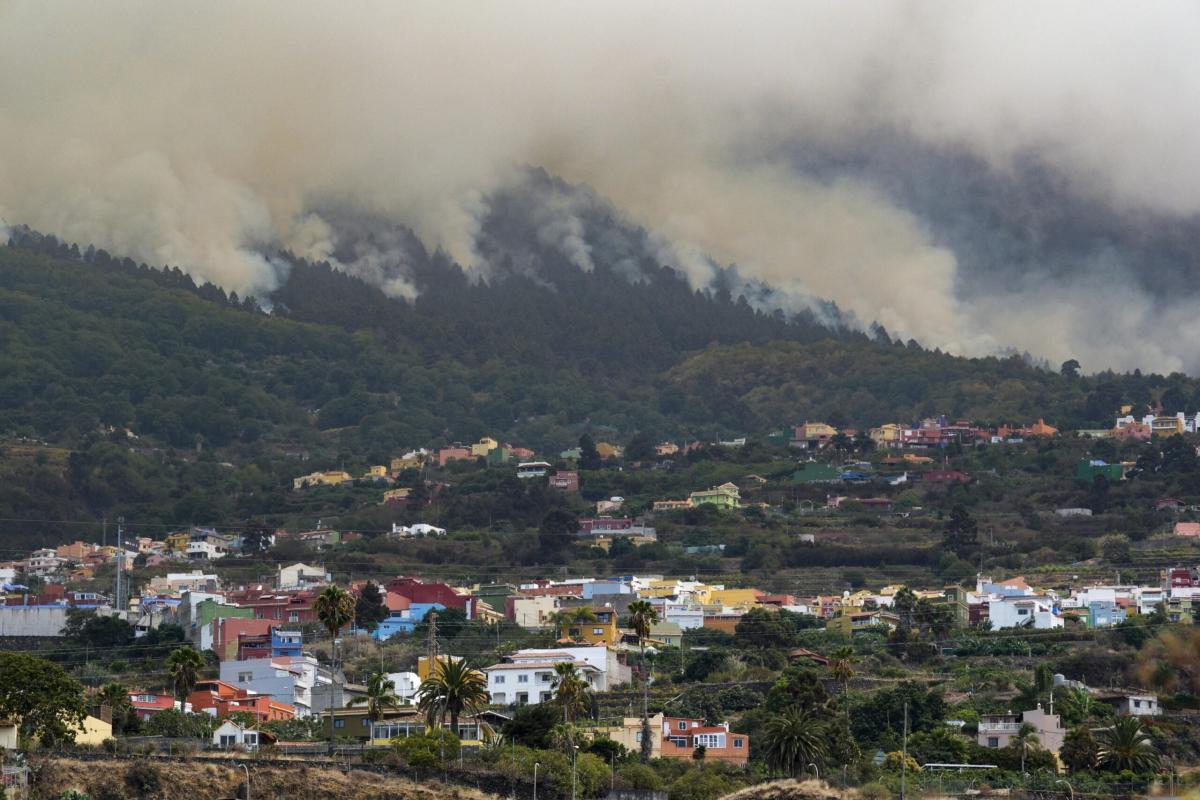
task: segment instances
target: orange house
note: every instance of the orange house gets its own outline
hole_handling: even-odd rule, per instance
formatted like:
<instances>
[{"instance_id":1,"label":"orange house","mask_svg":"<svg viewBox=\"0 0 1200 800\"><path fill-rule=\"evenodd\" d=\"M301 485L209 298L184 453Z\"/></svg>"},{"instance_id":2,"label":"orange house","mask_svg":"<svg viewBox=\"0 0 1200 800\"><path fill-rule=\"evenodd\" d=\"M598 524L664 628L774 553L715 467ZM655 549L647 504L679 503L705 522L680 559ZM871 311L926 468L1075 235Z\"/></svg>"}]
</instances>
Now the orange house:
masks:
<instances>
[{"instance_id":1,"label":"orange house","mask_svg":"<svg viewBox=\"0 0 1200 800\"><path fill-rule=\"evenodd\" d=\"M198 682L188 699L194 712L202 713L212 709L218 719L227 717L236 712L242 711L250 713L259 722L294 719L297 711L294 706L273 700L269 695L257 694L220 680L206 680Z\"/></svg>"},{"instance_id":2,"label":"orange house","mask_svg":"<svg viewBox=\"0 0 1200 800\"><path fill-rule=\"evenodd\" d=\"M704 720L688 718L664 717L661 758L692 759L697 748L704 747L704 761L720 761L741 766L747 765L749 751L749 737L745 734L729 732L728 723L712 726L706 725Z\"/></svg>"}]
</instances>

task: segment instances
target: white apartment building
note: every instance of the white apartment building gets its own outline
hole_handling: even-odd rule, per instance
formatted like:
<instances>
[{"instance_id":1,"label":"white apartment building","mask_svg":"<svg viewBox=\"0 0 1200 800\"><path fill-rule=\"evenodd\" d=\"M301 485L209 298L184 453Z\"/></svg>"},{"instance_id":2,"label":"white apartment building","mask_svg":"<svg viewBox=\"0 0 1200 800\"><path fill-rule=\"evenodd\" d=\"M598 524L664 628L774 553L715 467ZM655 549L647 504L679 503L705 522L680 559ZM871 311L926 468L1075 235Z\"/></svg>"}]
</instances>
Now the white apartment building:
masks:
<instances>
[{"instance_id":1,"label":"white apartment building","mask_svg":"<svg viewBox=\"0 0 1200 800\"><path fill-rule=\"evenodd\" d=\"M276 701L293 705L299 718L313 716L313 689L319 685L328 685L332 683L329 673L320 667L315 657L307 655L298 656L252 659L240 661L223 661L220 667L220 680L257 693L270 696Z\"/></svg>"},{"instance_id":2,"label":"white apartment building","mask_svg":"<svg viewBox=\"0 0 1200 800\"><path fill-rule=\"evenodd\" d=\"M565 654L552 652L538 657L516 658L511 662L494 665L484 669L491 703L499 705L513 704L518 705L536 704L549 701L553 698L555 687L555 666L561 663L573 663L590 688L597 691L599 670L585 662L575 660Z\"/></svg>"}]
</instances>

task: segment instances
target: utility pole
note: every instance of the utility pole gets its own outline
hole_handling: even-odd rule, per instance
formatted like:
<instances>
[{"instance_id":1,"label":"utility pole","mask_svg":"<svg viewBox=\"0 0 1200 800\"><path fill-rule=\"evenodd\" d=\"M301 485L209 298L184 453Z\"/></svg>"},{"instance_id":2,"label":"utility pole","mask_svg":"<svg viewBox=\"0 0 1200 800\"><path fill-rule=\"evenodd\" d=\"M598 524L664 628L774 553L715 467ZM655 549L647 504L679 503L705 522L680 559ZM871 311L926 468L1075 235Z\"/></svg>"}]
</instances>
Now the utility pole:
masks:
<instances>
[{"instance_id":1,"label":"utility pole","mask_svg":"<svg viewBox=\"0 0 1200 800\"><path fill-rule=\"evenodd\" d=\"M908 703L904 702L904 718L902 732L902 750L901 779L900 788L901 800L906 800L906 782L907 760L907 739L908 717Z\"/></svg>"},{"instance_id":2,"label":"utility pole","mask_svg":"<svg viewBox=\"0 0 1200 800\"><path fill-rule=\"evenodd\" d=\"M115 607L118 614L122 613L124 608L122 580L123 576L124 564L123 530L124 520L124 516L118 517L117 536L117 552L115 560L116 570L116 588L114 602Z\"/></svg>"}]
</instances>

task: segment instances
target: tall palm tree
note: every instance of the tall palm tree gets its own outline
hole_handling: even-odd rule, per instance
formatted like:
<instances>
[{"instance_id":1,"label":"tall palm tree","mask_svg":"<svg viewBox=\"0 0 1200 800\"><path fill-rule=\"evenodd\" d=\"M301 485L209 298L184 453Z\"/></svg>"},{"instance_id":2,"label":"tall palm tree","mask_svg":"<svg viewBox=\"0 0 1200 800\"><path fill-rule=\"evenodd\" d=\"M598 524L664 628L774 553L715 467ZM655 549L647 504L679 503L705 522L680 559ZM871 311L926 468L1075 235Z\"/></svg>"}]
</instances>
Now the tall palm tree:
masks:
<instances>
[{"instance_id":1,"label":"tall palm tree","mask_svg":"<svg viewBox=\"0 0 1200 800\"><path fill-rule=\"evenodd\" d=\"M185 645L176 649L169 654L165 662L175 695L180 699L181 707L186 703L186 699L196 685L200 670L206 665L203 655L189 645Z\"/></svg>"},{"instance_id":2,"label":"tall palm tree","mask_svg":"<svg viewBox=\"0 0 1200 800\"><path fill-rule=\"evenodd\" d=\"M1149 733L1137 717L1118 717L1112 725L1099 731L1098 739L1099 747L1097 760L1101 766L1118 771L1127 769L1137 772L1149 771L1158 764L1158 752Z\"/></svg>"},{"instance_id":3,"label":"tall palm tree","mask_svg":"<svg viewBox=\"0 0 1200 800\"><path fill-rule=\"evenodd\" d=\"M429 727L441 726L445 715L449 714L452 731L457 736L459 719L461 713L475 714L487 704L489 699L484 675L470 666L465 660L438 660L433 672L421 685L417 694L419 708L425 712Z\"/></svg>"},{"instance_id":4,"label":"tall palm tree","mask_svg":"<svg viewBox=\"0 0 1200 800\"><path fill-rule=\"evenodd\" d=\"M822 720L810 712L793 709L773 717L765 725L763 737L765 758L771 768L795 778L809 763L823 764L827 754L826 750L827 726Z\"/></svg>"},{"instance_id":5,"label":"tall palm tree","mask_svg":"<svg viewBox=\"0 0 1200 800\"><path fill-rule=\"evenodd\" d=\"M584 732L574 724L568 723L558 723L550 730L550 739L553 747L560 750L569 757L574 757L575 747L581 747L585 740Z\"/></svg>"},{"instance_id":6,"label":"tall palm tree","mask_svg":"<svg viewBox=\"0 0 1200 800\"><path fill-rule=\"evenodd\" d=\"M648 763L653 751L653 742L648 713L648 690L650 674L645 655L645 643L649 636L651 627L658 621L658 614L653 605L644 599L629 603L630 625L638 638L640 653L640 664L642 671L643 695L642 738L640 752L642 763Z\"/></svg>"},{"instance_id":7,"label":"tall palm tree","mask_svg":"<svg viewBox=\"0 0 1200 800\"><path fill-rule=\"evenodd\" d=\"M101 686L96 695L96 699L101 705L109 706L114 735L121 733L127 725L133 710L128 691L123 685L114 682Z\"/></svg>"},{"instance_id":8,"label":"tall palm tree","mask_svg":"<svg viewBox=\"0 0 1200 800\"><path fill-rule=\"evenodd\" d=\"M349 706L367 705L367 715L370 721L374 723L381 721L386 710L390 708L398 708L402 702L401 698L396 695L394 682L383 671L376 671L371 674L366 684L366 694L350 699Z\"/></svg>"},{"instance_id":9,"label":"tall palm tree","mask_svg":"<svg viewBox=\"0 0 1200 800\"><path fill-rule=\"evenodd\" d=\"M559 662L554 665L554 673L555 702L563 708L563 723L573 723L580 714L585 714L589 707L588 684L573 662Z\"/></svg>"},{"instance_id":10,"label":"tall palm tree","mask_svg":"<svg viewBox=\"0 0 1200 800\"><path fill-rule=\"evenodd\" d=\"M848 693L848 682L855 674L853 667L859 661L853 648L849 646L841 646L830 654L828 666L833 677L842 683L843 696Z\"/></svg>"},{"instance_id":11,"label":"tall palm tree","mask_svg":"<svg viewBox=\"0 0 1200 800\"><path fill-rule=\"evenodd\" d=\"M315 599L313 607L319 620L329 633L331 638L331 677L333 682L331 686L329 707L330 715L330 749L334 745L336 736L335 703L334 696L338 681L337 652L337 636L343 627L354 620L355 600L350 593L334 585L329 585Z\"/></svg>"},{"instance_id":12,"label":"tall palm tree","mask_svg":"<svg viewBox=\"0 0 1200 800\"><path fill-rule=\"evenodd\" d=\"M1029 723L1023 723L1020 726L1016 735L1012 742L1019 748L1021 756L1020 769L1023 774L1025 771L1025 764L1027 754L1037 748L1040 743L1037 733L1036 727Z\"/></svg>"}]
</instances>

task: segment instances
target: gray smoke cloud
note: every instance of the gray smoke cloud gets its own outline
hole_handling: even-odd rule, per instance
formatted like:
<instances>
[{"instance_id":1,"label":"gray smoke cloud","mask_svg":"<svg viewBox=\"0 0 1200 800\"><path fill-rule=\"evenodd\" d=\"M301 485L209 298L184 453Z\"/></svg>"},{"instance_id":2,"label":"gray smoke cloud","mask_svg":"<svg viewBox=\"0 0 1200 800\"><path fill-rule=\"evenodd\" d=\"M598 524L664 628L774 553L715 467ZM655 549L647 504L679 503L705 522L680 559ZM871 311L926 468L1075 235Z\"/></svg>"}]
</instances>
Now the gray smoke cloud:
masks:
<instances>
[{"instance_id":1,"label":"gray smoke cloud","mask_svg":"<svg viewBox=\"0 0 1200 800\"><path fill-rule=\"evenodd\" d=\"M488 269L476 246L491 196L532 164L594 189L655 236L662 259L704 286L718 264L736 263L740 274L778 286L801 306L816 296L927 345L974 356L1012 347L1055 360L1077 356L1090 368L1197 369L1200 360L1186 345L1200 325L1186 309L1187 293L1166 300L1136 283L1137 264L1095 264L1094 273L1051 278L1034 274L994 292L968 292L961 259L922 219L861 175L814 176L794 168L797 148L827 148L886 129L928 147L961 150L1002 176L1034 154L1073 191L1124 213L1190 219L1200 212L1200 141L1194 135L1200 88L1194 43L1200 38L1200 7L1182 1L1134 7L1122 2L603 3L71 3L38 0L0 3L0 217L152 263L176 265L242 294L270 292L282 276L265 254L280 244L303 256L329 259L405 298L415 290L388 265L403 260L404 247L351 251L318 209L342 204L403 222L430 248L441 248L470 269ZM584 270L596 259L569 198L555 198L539 211L538 236Z\"/></svg>"}]
</instances>

